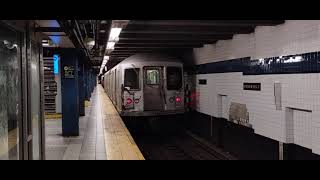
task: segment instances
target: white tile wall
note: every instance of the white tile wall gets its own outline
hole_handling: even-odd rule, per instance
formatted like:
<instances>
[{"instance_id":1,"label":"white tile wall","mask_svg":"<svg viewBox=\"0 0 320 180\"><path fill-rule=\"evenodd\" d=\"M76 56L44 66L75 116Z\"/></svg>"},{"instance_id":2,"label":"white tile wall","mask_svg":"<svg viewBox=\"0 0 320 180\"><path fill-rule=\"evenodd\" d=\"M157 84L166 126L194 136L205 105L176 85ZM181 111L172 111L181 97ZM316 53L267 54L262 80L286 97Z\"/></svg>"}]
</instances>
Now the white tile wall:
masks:
<instances>
[{"instance_id":1,"label":"white tile wall","mask_svg":"<svg viewBox=\"0 0 320 180\"><path fill-rule=\"evenodd\" d=\"M259 26L256 28L254 33L246 34L234 35L233 39L219 41L215 44L206 45L202 48L194 48L194 60L196 64L202 64L212 62L216 62L231 59L246 57L251 57L255 59L277 56L290 55L309 52L318 51L320 50L320 20L287 20L284 24L276 26Z\"/></svg>"},{"instance_id":2,"label":"white tile wall","mask_svg":"<svg viewBox=\"0 0 320 180\"><path fill-rule=\"evenodd\" d=\"M302 146L307 148L312 146L312 129L311 124L312 118L311 113L307 112L294 110L293 113L293 127L294 143Z\"/></svg>"},{"instance_id":3,"label":"white tile wall","mask_svg":"<svg viewBox=\"0 0 320 180\"><path fill-rule=\"evenodd\" d=\"M292 141L299 145L312 149L314 153L320 154L320 74L297 74L275 75L243 76L242 73L224 73L220 74L215 74L197 75L197 80L207 78L207 85L197 85L197 89L200 94L199 101L198 110L203 113L218 117L220 116L218 106L218 94L226 95L227 107L229 107L231 102L246 104L250 115L250 121L256 133L279 141L289 143ZM194 49L194 63L201 64L251 56L254 59L311 52L320 51L320 20L288 20L285 24L268 27L257 27L254 33L246 35L235 35L232 40L218 41L218 44L207 45L202 48ZM309 110L313 113L293 111L293 138L287 137L286 108L295 108ZM276 110L274 99L274 83L277 81L282 84L282 110ZM242 91L243 82L262 83L262 89L260 92L252 91Z\"/></svg>"},{"instance_id":4,"label":"white tile wall","mask_svg":"<svg viewBox=\"0 0 320 180\"><path fill-rule=\"evenodd\" d=\"M319 154L320 144L319 136L320 130L320 94L314 95L319 90L320 82L320 77L316 74L295 74L273 75L243 76L242 73L220 73L218 74L208 74L196 75L197 81L200 79L207 79L207 85L197 85L197 90L199 94L199 99L198 111L216 117L223 117L228 119L229 115L229 109L231 102L246 104L249 112L250 123L255 131L255 133L283 142L292 143L294 139L294 143L312 149ZM279 82L283 84L282 97L282 110L276 110L274 95L274 82ZM286 121L286 108L302 109L312 111L312 113L306 113L298 111L294 111L293 116L294 132L291 136L286 133L292 125L287 125L291 122ZM243 82L256 83L261 83L261 91L243 91ZM219 95L228 95L224 100L226 105L226 112L221 114L221 105L218 100ZM292 136L295 138L289 138Z\"/></svg>"}]
</instances>

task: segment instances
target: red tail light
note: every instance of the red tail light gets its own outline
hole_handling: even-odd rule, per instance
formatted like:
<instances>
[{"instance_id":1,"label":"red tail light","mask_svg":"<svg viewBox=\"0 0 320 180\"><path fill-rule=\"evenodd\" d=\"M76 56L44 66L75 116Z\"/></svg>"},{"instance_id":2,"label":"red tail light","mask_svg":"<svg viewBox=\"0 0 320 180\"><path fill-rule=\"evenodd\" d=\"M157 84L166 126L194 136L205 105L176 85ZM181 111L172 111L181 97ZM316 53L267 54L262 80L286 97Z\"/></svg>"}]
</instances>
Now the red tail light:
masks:
<instances>
[{"instance_id":1,"label":"red tail light","mask_svg":"<svg viewBox=\"0 0 320 180\"><path fill-rule=\"evenodd\" d=\"M131 98L127 98L126 105L129 105L133 103L133 100Z\"/></svg>"}]
</instances>

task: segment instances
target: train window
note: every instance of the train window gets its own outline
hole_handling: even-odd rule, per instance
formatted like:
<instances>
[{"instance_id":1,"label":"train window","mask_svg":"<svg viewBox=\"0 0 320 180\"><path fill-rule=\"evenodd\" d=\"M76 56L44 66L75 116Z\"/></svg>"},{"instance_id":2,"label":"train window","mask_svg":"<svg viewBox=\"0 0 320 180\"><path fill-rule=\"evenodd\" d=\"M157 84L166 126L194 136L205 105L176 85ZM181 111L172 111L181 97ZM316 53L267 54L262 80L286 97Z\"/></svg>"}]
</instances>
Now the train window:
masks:
<instances>
[{"instance_id":1,"label":"train window","mask_svg":"<svg viewBox=\"0 0 320 180\"><path fill-rule=\"evenodd\" d=\"M140 69L138 68L133 68L135 69L131 68L133 69L126 69L125 72L124 86L126 87L130 87L130 89L139 89L139 73Z\"/></svg>"},{"instance_id":2,"label":"train window","mask_svg":"<svg viewBox=\"0 0 320 180\"><path fill-rule=\"evenodd\" d=\"M148 85L156 85L160 84L160 74L159 70L155 69L150 69L146 71L147 75L147 76L146 80Z\"/></svg>"},{"instance_id":3,"label":"train window","mask_svg":"<svg viewBox=\"0 0 320 180\"><path fill-rule=\"evenodd\" d=\"M170 90L179 90L182 86L182 69L178 67L167 67L167 89Z\"/></svg>"}]
</instances>

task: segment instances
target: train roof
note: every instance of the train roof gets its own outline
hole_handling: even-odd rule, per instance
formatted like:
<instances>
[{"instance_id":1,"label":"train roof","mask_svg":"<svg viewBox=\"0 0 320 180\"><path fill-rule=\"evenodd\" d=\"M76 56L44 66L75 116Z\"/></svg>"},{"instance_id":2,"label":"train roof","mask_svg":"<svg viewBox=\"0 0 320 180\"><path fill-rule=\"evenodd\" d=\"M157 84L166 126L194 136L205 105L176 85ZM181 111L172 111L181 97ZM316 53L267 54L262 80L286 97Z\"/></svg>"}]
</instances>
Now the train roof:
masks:
<instances>
[{"instance_id":1,"label":"train roof","mask_svg":"<svg viewBox=\"0 0 320 180\"><path fill-rule=\"evenodd\" d=\"M154 61L161 62L176 62L181 63L183 62L179 59L178 58L163 54L147 53L139 53L141 54L136 54L129 57L122 61L121 64L130 63L137 63L150 62Z\"/></svg>"}]
</instances>

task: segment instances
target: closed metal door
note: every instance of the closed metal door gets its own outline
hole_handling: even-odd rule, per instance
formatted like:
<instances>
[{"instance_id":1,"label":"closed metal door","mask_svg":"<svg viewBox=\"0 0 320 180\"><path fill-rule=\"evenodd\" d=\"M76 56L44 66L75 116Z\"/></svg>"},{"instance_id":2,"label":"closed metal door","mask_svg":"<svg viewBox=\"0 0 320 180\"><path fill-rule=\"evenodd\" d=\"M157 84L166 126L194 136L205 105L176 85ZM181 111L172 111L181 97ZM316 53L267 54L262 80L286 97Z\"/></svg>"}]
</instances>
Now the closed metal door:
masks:
<instances>
[{"instance_id":1,"label":"closed metal door","mask_svg":"<svg viewBox=\"0 0 320 180\"><path fill-rule=\"evenodd\" d=\"M144 70L144 107L145 111L160 111L164 109L164 105L163 82L163 68L161 67L145 67Z\"/></svg>"}]
</instances>

